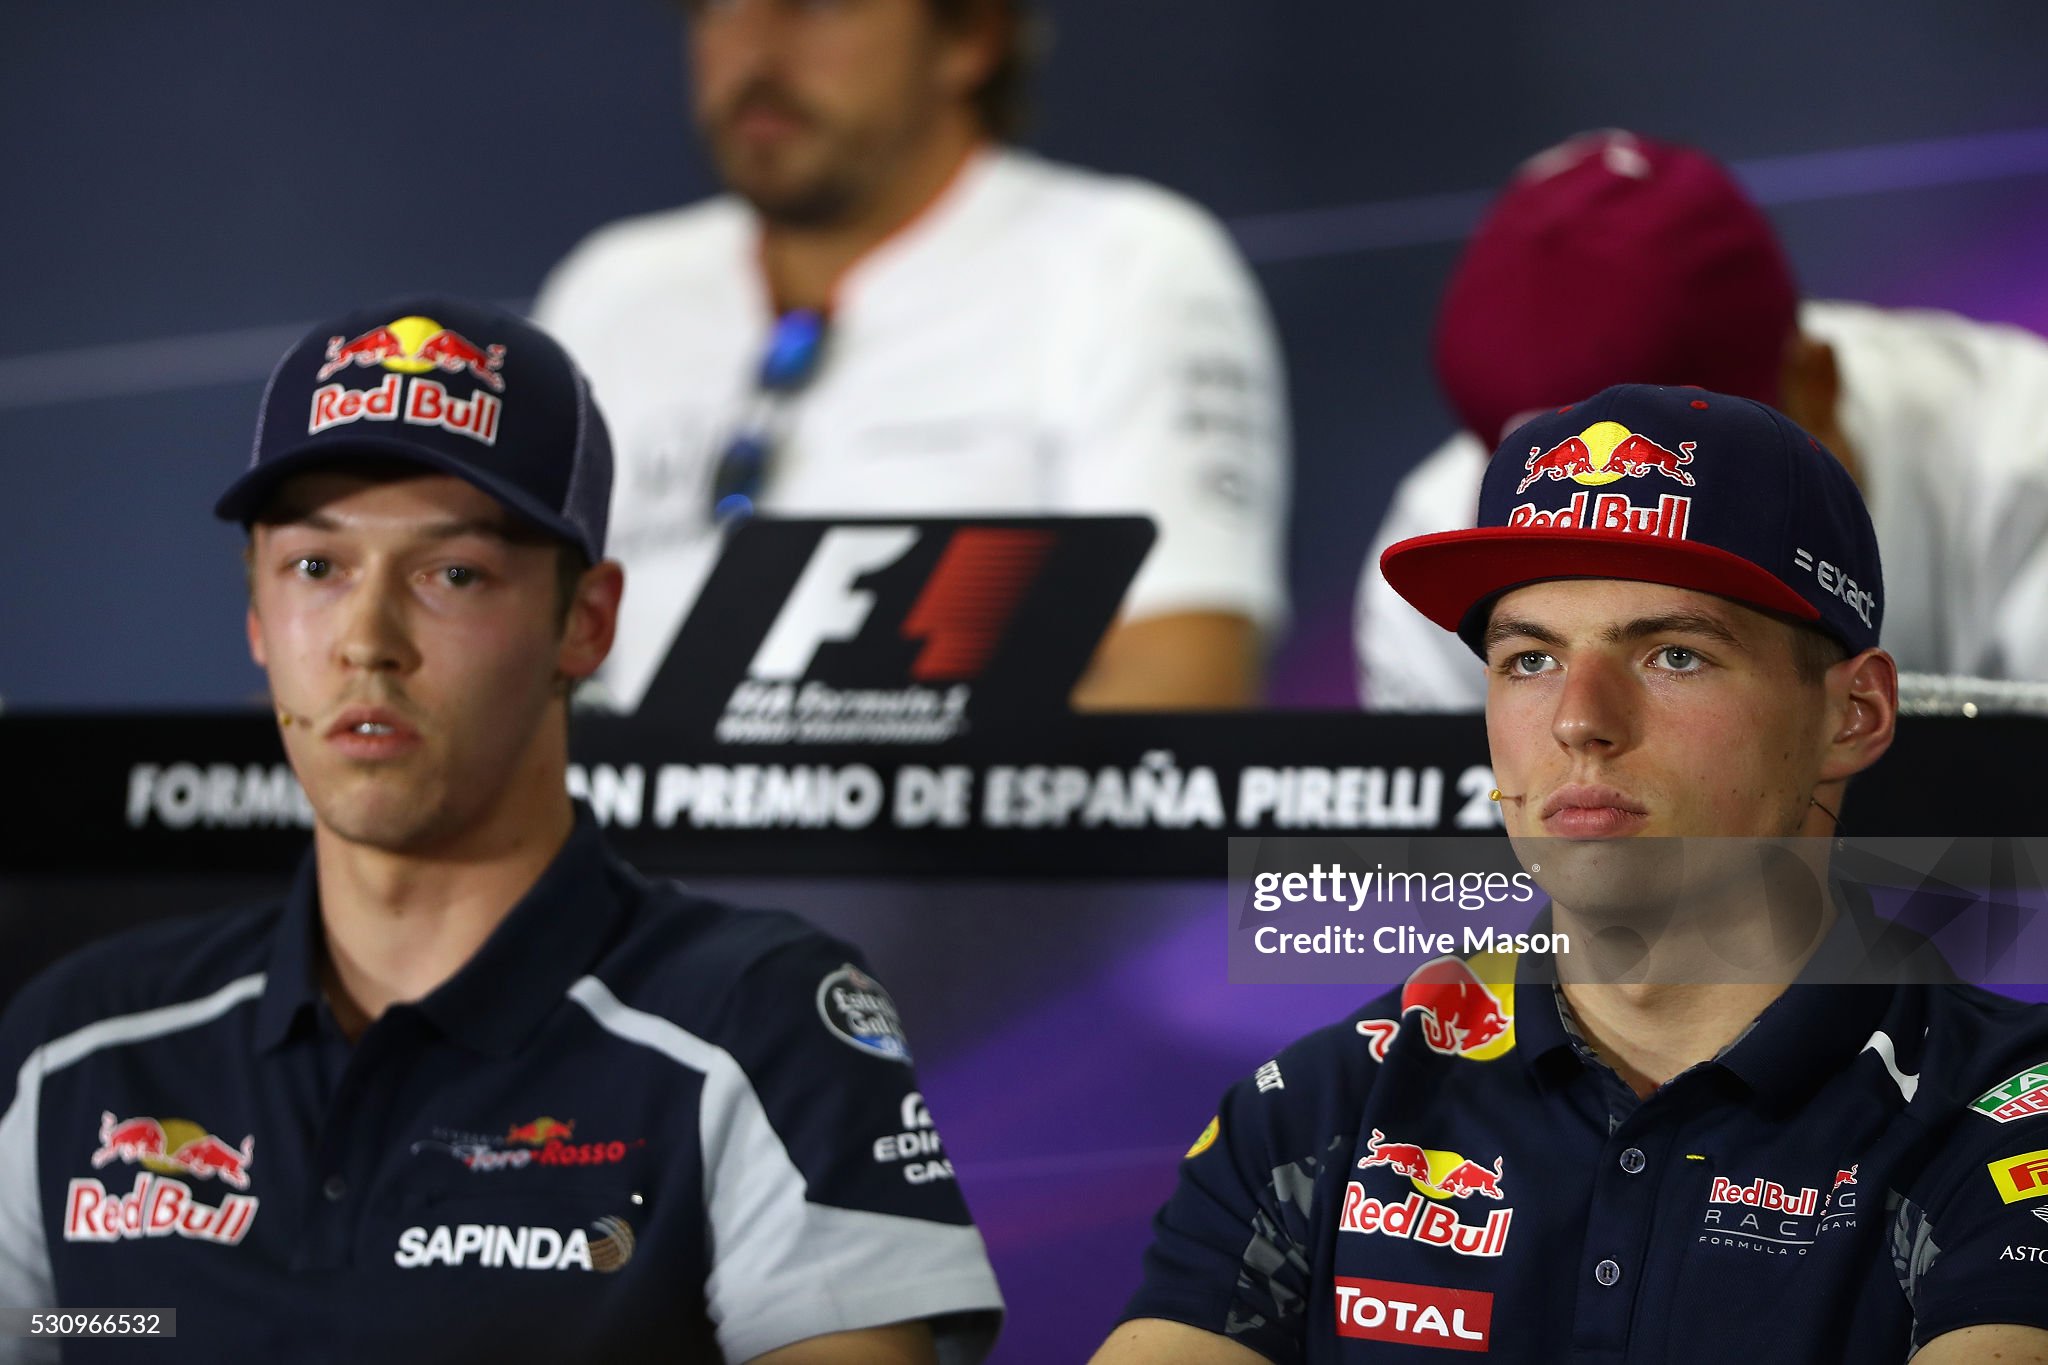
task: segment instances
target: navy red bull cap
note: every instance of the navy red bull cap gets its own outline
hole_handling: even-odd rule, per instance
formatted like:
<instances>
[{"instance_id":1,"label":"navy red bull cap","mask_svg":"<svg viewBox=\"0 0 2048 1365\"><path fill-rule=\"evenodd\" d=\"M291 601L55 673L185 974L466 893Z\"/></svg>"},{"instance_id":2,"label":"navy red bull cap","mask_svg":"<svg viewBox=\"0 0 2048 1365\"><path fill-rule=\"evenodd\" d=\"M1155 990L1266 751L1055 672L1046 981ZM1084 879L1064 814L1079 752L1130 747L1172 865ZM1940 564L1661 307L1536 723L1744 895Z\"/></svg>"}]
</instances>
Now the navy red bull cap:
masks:
<instances>
[{"instance_id":1,"label":"navy red bull cap","mask_svg":"<svg viewBox=\"0 0 2048 1365\"><path fill-rule=\"evenodd\" d=\"M1818 626L1855 653L1878 644L1884 597L1878 544L1862 495L1844 466L1818 441L1774 409L1752 400L1686 387L1617 384L1587 400L1540 415L1511 432L1493 454L1482 481L1477 527L1416 537L1393 544L1380 559L1388 583L1421 612L1480 652L1488 611L1499 594L1536 581L1573 577L1637 580L1709 592Z\"/></svg>"},{"instance_id":2,"label":"navy red bull cap","mask_svg":"<svg viewBox=\"0 0 2048 1365\"><path fill-rule=\"evenodd\" d=\"M254 520L281 480L316 465L363 458L413 463L469 481L542 530L579 546L593 563L603 558L612 475L609 435L585 379L559 344L529 323L496 307L440 297L415 297L365 308L312 330L285 355L273 372L264 393L249 467L215 504L216 516L245 523Z\"/></svg>"}]
</instances>

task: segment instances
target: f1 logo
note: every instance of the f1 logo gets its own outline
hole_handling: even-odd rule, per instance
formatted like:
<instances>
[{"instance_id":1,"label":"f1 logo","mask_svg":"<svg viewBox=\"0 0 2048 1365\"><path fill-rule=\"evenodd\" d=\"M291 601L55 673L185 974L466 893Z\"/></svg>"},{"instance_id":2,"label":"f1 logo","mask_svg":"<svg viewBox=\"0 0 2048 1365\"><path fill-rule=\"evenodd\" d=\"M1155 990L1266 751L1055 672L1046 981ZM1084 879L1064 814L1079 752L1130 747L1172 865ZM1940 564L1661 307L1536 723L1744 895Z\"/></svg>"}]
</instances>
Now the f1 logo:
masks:
<instances>
[{"instance_id":1,"label":"f1 logo","mask_svg":"<svg viewBox=\"0 0 2048 1365\"><path fill-rule=\"evenodd\" d=\"M901 624L901 637L925 642L909 671L912 682L966 681L980 673L1056 540L1052 532L994 527L966 527L955 532ZM863 578L900 560L919 541L919 531L909 527L833 527L826 531L751 661L748 676L758 681L793 682L806 677L822 645L855 640L866 627L875 606L875 593L855 586Z\"/></svg>"},{"instance_id":2,"label":"f1 logo","mask_svg":"<svg viewBox=\"0 0 2048 1365\"><path fill-rule=\"evenodd\" d=\"M862 577L895 562L917 542L918 532L910 527L835 527L827 530L756 652L747 672L753 679L796 682L805 675L821 645L856 638L874 606L874 594L852 586Z\"/></svg>"}]
</instances>

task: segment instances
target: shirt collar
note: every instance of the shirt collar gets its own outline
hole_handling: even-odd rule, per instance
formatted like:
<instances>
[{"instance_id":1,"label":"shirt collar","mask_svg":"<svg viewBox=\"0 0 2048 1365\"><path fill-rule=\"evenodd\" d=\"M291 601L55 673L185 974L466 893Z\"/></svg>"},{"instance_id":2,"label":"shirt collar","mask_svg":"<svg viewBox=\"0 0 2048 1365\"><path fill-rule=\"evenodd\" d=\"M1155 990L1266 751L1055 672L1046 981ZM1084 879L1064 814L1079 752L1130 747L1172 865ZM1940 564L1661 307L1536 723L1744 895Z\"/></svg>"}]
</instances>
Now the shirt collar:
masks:
<instances>
[{"instance_id":1,"label":"shirt collar","mask_svg":"<svg viewBox=\"0 0 2048 1365\"><path fill-rule=\"evenodd\" d=\"M1542 1079L1557 1079L1577 1069L1579 1059L1561 1015L1562 999L1557 990L1554 958L1550 954L1523 953L1518 956L1515 975L1514 1022L1517 1050L1522 1054L1523 1062ZM1547 904L1531 925L1531 934L1550 934L1553 910Z\"/></svg>"},{"instance_id":2,"label":"shirt collar","mask_svg":"<svg viewBox=\"0 0 2048 1365\"><path fill-rule=\"evenodd\" d=\"M1858 929L1858 912L1845 908L1837 917L1801 974L1739 1037L1712 1060L1769 1102L1782 1103L1800 1098L1860 1049L1893 1001L1898 986L1869 979L1869 967L1857 974L1855 965L1869 962L1862 945L1871 941L1868 927ZM1566 1006L1556 984L1555 961L1549 955L1523 954L1517 962L1515 1005L1517 1044L1526 1064L1542 1078L1554 1080L1577 1070L1581 1062L1562 1013ZM1552 912L1547 905L1531 928L1534 933L1549 933ZM1845 984L1845 975L1861 974L1864 979Z\"/></svg>"},{"instance_id":3,"label":"shirt collar","mask_svg":"<svg viewBox=\"0 0 2048 1365\"><path fill-rule=\"evenodd\" d=\"M633 875L609 851L588 808L579 802L571 835L542 874L477 951L454 975L415 1006L446 1035L479 1053L511 1056L531 1037L577 977L588 971L629 907L621 895L622 878ZM268 1050L286 1041L317 999L318 889L310 852L301 865L274 935L268 979L257 1019L257 1046Z\"/></svg>"},{"instance_id":4,"label":"shirt collar","mask_svg":"<svg viewBox=\"0 0 2048 1365\"><path fill-rule=\"evenodd\" d=\"M286 1041L317 1001L316 955L315 950L318 913L318 892L314 853L309 849L300 862L273 932L264 992L257 1009L255 1043L259 1051L270 1051Z\"/></svg>"},{"instance_id":5,"label":"shirt collar","mask_svg":"<svg viewBox=\"0 0 2048 1365\"><path fill-rule=\"evenodd\" d=\"M1717 1060L1765 1100L1783 1106L1809 1093L1864 1046L1901 989L1885 976L1885 969L1867 956L1862 945L1870 941L1868 928L1859 928L1860 913L1844 906L1799 976Z\"/></svg>"}]
</instances>

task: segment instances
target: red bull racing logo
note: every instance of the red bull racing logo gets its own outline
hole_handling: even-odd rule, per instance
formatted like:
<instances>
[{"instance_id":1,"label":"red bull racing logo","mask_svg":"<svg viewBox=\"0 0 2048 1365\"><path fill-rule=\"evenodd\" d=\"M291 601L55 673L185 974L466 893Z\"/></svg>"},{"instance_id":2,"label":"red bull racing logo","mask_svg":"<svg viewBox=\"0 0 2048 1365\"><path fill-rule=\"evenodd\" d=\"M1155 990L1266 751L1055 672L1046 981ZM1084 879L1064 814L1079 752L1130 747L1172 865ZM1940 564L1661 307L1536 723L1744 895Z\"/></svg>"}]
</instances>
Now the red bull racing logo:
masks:
<instances>
[{"instance_id":1,"label":"red bull racing logo","mask_svg":"<svg viewBox=\"0 0 2048 1365\"><path fill-rule=\"evenodd\" d=\"M502 345L476 346L469 339L429 318L410 316L376 328L353 339L331 336L326 351L327 361L314 377L320 382L352 366L367 367L375 364L391 371L416 374L440 370L453 374L466 371L495 392L502 392L505 384L500 373L507 349Z\"/></svg>"},{"instance_id":2,"label":"red bull racing logo","mask_svg":"<svg viewBox=\"0 0 2048 1365\"><path fill-rule=\"evenodd\" d=\"M325 362L314 377L321 382L356 368L379 367L390 372L375 389L351 388L337 381L324 384L313 393L307 434L354 422L403 420L408 424L438 426L493 446L501 417L504 380L500 372L507 350L502 344L481 346L430 318L410 315L351 338L330 337ZM455 397L445 385L427 376L437 372L468 375L481 386L468 398Z\"/></svg>"},{"instance_id":3,"label":"red bull racing logo","mask_svg":"<svg viewBox=\"0 0 2048 1365\"><path fill-rule=\"evenodd\" d=\"M1417 1015L1423 1040L1434 1052L1484 1061L1503 1055L1514 1046L1512 1004L1513 956L1486 952L1467 960L1449 956L1435 959L1418 968L1404 985L1401 1005L1404 1022L1411 1013Z\"/></svg>"},{"instance_id":4,"label":"red bull racing logo","mask_svg":"<svg viewBox=\"0 0 2048 1365\"><path fill-rule=\"evenodd\" d=\"M1498 1202L1503 1200L1504 1157L1496 1156L1491 1165L1483 1165L1457 1152L1426 1148L1416 1144L1387 1141L1384 1133L1375 1127L1357 1164L1361 1170L1382 1167L1407 1178L1415 1189L1400 1202L1371 1196L1360 1181L1348 1182L1339 1222L1340 1231L1385 1235L1448 1249L1463 1256L1499 1257L1505 1246L1514 1211L1509 1206L1491 1210L1482 1222L1461 1221L1452 1202L1476 1197Z\"/></svg>"},{"instance_id":5,"label":"red bull racing logo","mask_svg":"<svg viewBox=\"0 0 2048 1365\"><path fill-rule=\"evenodd\" d=\"M142 1117L119 1120L110 1112L103 1112L99 1146L90 1159L95 1170L119 1162L143 1166L130 1192L115 1195L97 1178L76 1178L68 1183L63 1236L69 1241L95 1242L176 1236L231 1245L243 1240L259 1207L259 1199L242 1193L229 1193L217 1207L201 1202L183 1176L217 1180L237 1191L249 1189L254 1136L235 1147L189 1120Z\"/></svg>"},{"instance_id":6,"label":"red bull racing logo","mask_svg":"<svg viewBox=\"0 0 2048 1365\"><path fill-rule=\"evenodd\" d=\"M1696 480L1682 467L1691 463L1697 442L1680 442L1676 451L1612 421L1601 421L1550 448L1532 447L1525 463L1527 474L1515 492L1519 495L1544 478L1555 480L1569 479L1582 485L1597 486L1655 471L1690 488Z\"/></svg>"},{"instance_id":7,"label":"red bull racing logo","mask_svg":"<svg viewBox=\"0 0 2048 1365\"><path fill-rule=\"evenodd\" d=\"M1542 480L1568 480L1591 488L1654 472L1691 488L1696 479L1684 467L1692 462L1696 442L1679 442L1676 451L1614 422L1600 422L1548 449L1533 446L1525 463L1526 476L1516 490L1518 495ZM1530 501L1511 509L1507 525L1515 528L1604 530L1679 540L1687 539L1691 497L1661 493L1654 506L1638 505L1624 492L1594 493L1579 491L1562 507L1545 509Z\"/></svg>"}]
</instances>

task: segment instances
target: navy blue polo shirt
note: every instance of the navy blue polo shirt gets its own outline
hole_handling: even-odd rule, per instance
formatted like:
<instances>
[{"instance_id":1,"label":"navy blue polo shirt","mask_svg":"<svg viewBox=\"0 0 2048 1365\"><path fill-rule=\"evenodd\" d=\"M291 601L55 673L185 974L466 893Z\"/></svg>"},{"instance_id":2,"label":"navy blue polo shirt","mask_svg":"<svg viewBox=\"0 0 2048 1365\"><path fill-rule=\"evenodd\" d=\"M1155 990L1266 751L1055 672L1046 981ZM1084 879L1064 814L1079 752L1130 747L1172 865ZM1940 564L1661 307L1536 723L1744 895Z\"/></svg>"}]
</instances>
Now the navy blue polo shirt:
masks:
<instances>
[{"instance_id":1,"label":"navy blue polo shirt","mask_svg":"<svg viewBox=\"0 0 2048 1365\"><path fill-rule=\"evenodd\" d=\"M2048 1010L1961 985L1792 985L1734 1044L1640 1099L1577 1038L1546 958L1441 958L1342 1022L1303 1038L1232 1090L1183 1163L1177 1189L1158 1215L1141 1286L1124 1316L1174 1320L1223 1335L1277 1362L1429 1362L1474 1355L1531 1365L1699 1362L1900 1363L1917 1344L1973 1323L2048 1325ZM1820 951L1840 948L1845 916Z\"/></svg>"},{"instance_id":2,"label":"navy blue polo shirt","mask_svg":"<svg viewBox=\"0 0 2048 1365\"><path fill-rule=\"evenodd\" d=\"M393 1006L349 1047L315 983L319 909L310 857L283 905L165 924L96 944L43 973L8 1007L0 1032L0 1305L179 1309L178 1338L140 1346L72 1340L64 1359L230 1360L744 1360L805 1337L913 1319L938 1319L942 1359L979 1360L993 1339L1001 1298L917 1084L895 1008L851 948L780 912L736 910L642 877L611 854L581 808L573 835L537 883L458 974L417 1004ZM43 1346L0 1339L0 1360L38 1359Z\"/></svg>"}]
</instances>

